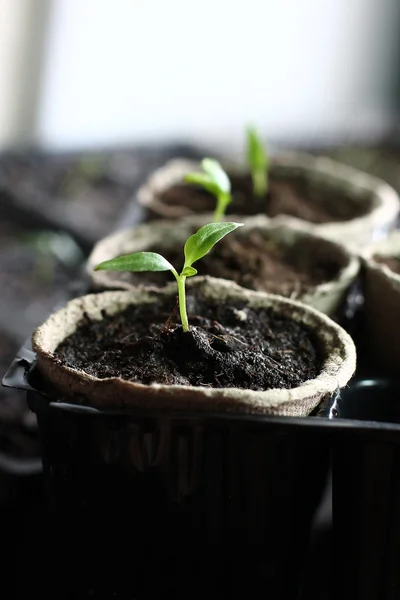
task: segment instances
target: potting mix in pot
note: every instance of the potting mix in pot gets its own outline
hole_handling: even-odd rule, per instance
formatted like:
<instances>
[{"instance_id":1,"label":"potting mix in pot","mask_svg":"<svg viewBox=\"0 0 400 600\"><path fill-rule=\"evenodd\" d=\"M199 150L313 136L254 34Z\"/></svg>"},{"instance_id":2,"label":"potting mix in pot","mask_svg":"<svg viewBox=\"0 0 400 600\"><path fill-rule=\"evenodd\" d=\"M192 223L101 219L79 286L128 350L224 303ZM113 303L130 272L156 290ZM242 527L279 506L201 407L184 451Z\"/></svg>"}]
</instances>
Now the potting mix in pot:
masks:
<instances>
[{"instance_id":1,"label":"potting mix in pot","mask_svg":"<svg viewBox=\"0 0 400 600\"><path fill-rule=\"evenodd\" d=\"M169 261L154 252L141 252L107 261L97 266L96 269L140 271L172 271L177 280L179 294L178 305L182 326L173 324L170 300L155 304L134 306L114 316L106 316L100 321L86 319L72 336L68 337L57 349L57 357L65 363L97 377L118 377L147 384L155 382L162 384L244 388L254 390L297 387L303 382L316 376L320 370L322 360L312 332L302 325L266 309L256 311L240 305L221 304L216 307L193 297L188 298L191 308L190 329L186 312L185 279L196 274L196 270L192 265L209 252L215 243L241 224L224 222L205 225L189 238L185 245L185 263L180 276Z\"/></svg>"},{"instance_id":2,"label":"potting mix in pot","mask_svg":"<svg viewBox=\"0 0 400 600\"><path fill-rule=\"evenodd\" d=\"M211 254L204 257L199 267L199 274L232 280L246 288L273 293L296 298L317 286L337 278L345 265L344 257L336 254L324 252L318 241L312 240L300 240L291 246L285 246L272 239L267 239L256 230L252 230L247 237L235 238L231 237L224 239ZM115 282L125 281L135 285L142 283L161 285L167 283L170 277L166 274L155 274L150 272L143 275L125 271L115 276ZM177 246L164 250L165 257L173 264L178 264L183 252ZM156 245L148 250L158 253L159 249Z\"/></svg>"},{"instance_id":3,"label":"potting mix in pot","mask_svg":"<svg viewBox=\"0 0 400 600\"><path fill-rule=\"evenodd\" d=\"M289 175L284 172L280 173L275 169L270 167L266 152L256 131L250 127L247 139L247 161L250 171L245 173L229 172L231 184L231 202L227 203L226 213L233 214L253 215L263 213L270 217L275 217L282 214L292 216L314 224L321 224L329 222L342 222L358 218L368 213L371 207L368 203L357 202L352 194L345 194L327 186L317 185L300 172ZM209 176L207 158L202 165L207 174L195 173L188 174L184 182L178 182L161 191L157 202L165 207L170 207L192 212L206 212L213 209L214 203L212 196L214 192L213 186L204 185L205 179Z\"/></svg>"}]
</instances>

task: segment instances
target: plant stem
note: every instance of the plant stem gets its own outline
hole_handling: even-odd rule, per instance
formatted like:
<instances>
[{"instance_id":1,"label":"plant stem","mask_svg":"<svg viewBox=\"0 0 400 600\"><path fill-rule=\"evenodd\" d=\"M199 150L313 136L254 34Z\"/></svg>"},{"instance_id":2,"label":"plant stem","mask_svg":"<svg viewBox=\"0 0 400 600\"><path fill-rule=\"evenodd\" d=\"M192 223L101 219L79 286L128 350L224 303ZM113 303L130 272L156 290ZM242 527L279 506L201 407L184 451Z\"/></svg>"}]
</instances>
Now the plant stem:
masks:
<instances>
[{"instance_id":1,"label":"plant stem","mask_svg":"<svg viewBox=\"0 0 400 600\"><path fill-rule=\"evenodd\" d=\"M213 222L220 222L224 216L226 208L230 201L230 195L228 195L224 193L220 193L217 197L217 204L214 213Z\"/></svg>"},{"instance_id":2,"label":"plant stem","mask_svg":"<svg viewBox=\"0 0 400 600\"><path fill-rule=\"evenodd\" d=\"M184 332L189 332L189 326L186 308L186 299L185 286L186 276L180 275L178 277L178 292L179 306L182 328Z\"/></svg>"},{"instance_id":3,"label":"plant stem","mask_svg":"<svg viewBox=\"0 0 400 600\"><path fill-rule=\"evenodd\" d=\"M268 185L268 181L267 174L266 170L262 169L254 169L252 173L253 185L253 189L254 195L260 198L265 197L267 193Z\"/></svg>"},{"instance_id":4,"label":"plant stem","mask_svg":"<svg viewBox=\"0 0 400 600\"><path fill-rule=\"evenodd\" d=\"M180 314L183 332L189 332L189 326L186 308L186 297L185 286L186 276L182 275L179 275L175 269L171 269L171 273L172 272L177 282L178 286L178 298Z\"/></svg>"},{"instance_id":5,"label":"plant stem","mask_svg":"<svg viewBox=\"0 0 400 600\"><path fill-rule=\"evenodd\" d=\"M179 275L175 269L171 269L171 273L172 272L177 282L178 286L178 298L180 314L183 332L189 332L189 326L186 308L186 299L185 286L186 276L182 275L183 274Z\"/></svg>"}]
</instances>

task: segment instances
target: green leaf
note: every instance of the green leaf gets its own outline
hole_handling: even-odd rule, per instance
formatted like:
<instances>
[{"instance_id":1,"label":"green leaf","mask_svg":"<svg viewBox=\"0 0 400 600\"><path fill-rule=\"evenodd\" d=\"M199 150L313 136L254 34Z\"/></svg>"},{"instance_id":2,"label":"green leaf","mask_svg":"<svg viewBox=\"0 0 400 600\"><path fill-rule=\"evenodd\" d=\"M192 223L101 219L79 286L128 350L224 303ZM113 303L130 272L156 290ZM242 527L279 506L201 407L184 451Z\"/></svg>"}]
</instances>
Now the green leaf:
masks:
<instances>
[{"instance_id":1,"label":"green leaf","mask_svg":"<svg viewBox=\"0 0 400 600\"><path fill-rule=\"evenodd\" d=\"M229 195L231 187L229 178L223 170L219 163L215 159L206 158L201 162L204 173L189 173L183 177L186 182L202 186L206 190L215 196L225 195Z\"/></svg>"},{"instance_id":2,"label":"green leaf","mask_svg":"<svg viewBox=\"0 0 400 600\"><path fill-rule=\"evenodd\" d=\"M190 266L185 266L181 274L182 275L188 277L190 277L196 275L198 271L194 268Z\"/></svg>"},{"instance_id":3,"label":"green leaf","mask_svg":"<svg viewBox=\"0 0 400 600\"><path fill-rule=\"evenodd\" d=\"M259 135L254 127L247 127L247 159L251 169L267 169L267 154Z\"/></svg>"},{"instance_id":4,"label":"green leaf","mask_svg":"<svg viewBox=\"0 0 400 600\"><path fill-rule=\"evenodd\" d=\"M225 172L217 161L209 158L202 159L202 166L205 172L214 183L217 187L219 191L225 194L229 194L231 190L230 180Z\"/></svg>"},{"instance_id":5,"label":"green leaf","mask_svg":"<svg viewBox=\"0 0 400 600\"><path fill-rule=\"evenodd\" d=\"M101 270L126 271L136 272L151 271L164 271L169 270L174 271L174 268L164 257L157 253L149 252L139 252L122 256L100 263L94 267L94 271Z\"/></svg>"},{"instance_id":6,"label":"green leaf","mask_svg":"<svg viewBox=\"0 0 400 600\"><path fill-rule=\"evenodd\" d=\"M220 192L218 187L207 175L200 173L192 173L185 175L184 180L188 183L201 186L207 191L216 197Z\"/></svg>"},{"instance_id":7,"label":"green leaf","mask_svg":"<svg viewBox=\"0 0 400 600\"><path fill-rule=\"evenodd\" d=\"M226 235L237 228L243 225L242 223L228 222L206 224L202 227L194 234L187 239L184 249L185 259L184 270L189 267L195 262L207 254L217 242L221 240Z\"/></svg>"}]
</instances>

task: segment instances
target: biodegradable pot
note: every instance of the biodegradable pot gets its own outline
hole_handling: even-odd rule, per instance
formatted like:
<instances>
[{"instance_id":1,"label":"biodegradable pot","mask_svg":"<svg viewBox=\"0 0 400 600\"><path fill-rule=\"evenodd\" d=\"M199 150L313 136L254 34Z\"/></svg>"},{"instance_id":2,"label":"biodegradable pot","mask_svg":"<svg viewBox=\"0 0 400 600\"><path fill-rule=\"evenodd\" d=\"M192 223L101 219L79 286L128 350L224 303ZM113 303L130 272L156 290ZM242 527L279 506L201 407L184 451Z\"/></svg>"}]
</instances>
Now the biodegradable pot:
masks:
<instances>
[{"instance_id":1,"label":"biodegradable pot","mask_svg":"<svg viewBox=\"0 0 400 600\"><path fill-rule=\"evenodd\" d=\"M84 402L94 407L116 409L126 407L208 411L299 416L306 416L325 398L347 384L355 369L355 350L353 342L346 332L327 317L318 311L300 303L269 294L247 290L229 281L206 277L197 277L187 287L212 306L223 302L233 307L238 303L256 309L270 308L275 312L307 326L314 332L324 362L321 372L317 377L289 390L277 389L258 391L230 388L216 389L182 385L145 385L116 378L99 379L84 372L61 364L54 356L54 351L65 338L73 333L85 315L97 320L101 319L104 310L109 314L117 314L132 304L155 303L163 297L170 298L173 307L176 297L176 284L172 283L161 289L138 287L128 292L105 292L72 300L62 309L53 315L33 333L33 347L37 354L38 370L64 394L84 397ZM238 316L239 322L246 323Z\"/></svg>"},{"instance_id":2,"label":"biodegradable pot","mask_svg":"<svg viewBox=\"0 0 400 600\"><path fill-rule=\"evenodd\" d=\"M283 180L301 179L313 193L318 192L321 196L321 202L353 202L355 206L362 207L362 215L343 221L329 222L318 224L298 220L306 224L312 230L330 239L356 247L364 246L374 239L385 237L390 229L394 227L399 210L399 199L395 190L386 183L372 176L325 157L317 157L303 153L287 153L271 159L270 170L270 177ZM180 203L166 203L161 196L171 187L181 183L185 174L200 168L198 163L178 159L174 159L156 171L138 191L138 202L147 209L149 216L155 218L170 218L186 216L192 212L185 202L184 194ZM195 211L202 212L213 209L213 201L204 194L204 199L200 199ZM249 175L242 167L226 163L225 167L229 175ZM234 201L227 212L240 213ZM251 202L245 208L254 213Z\"/></svg>"},{"instance_id":3,"label":"biodegradable pot","mask_svg":"<svg viewBox=\"0 0 400 600\"><path fill-rule=\"evenodd\" d=\"M283 284L274 286L273 292L300 301L313 307L330 316L338 316L344 306L348 289L355 280L359 271L359 260L343 246L312 234L301 226L285 218L281 224L277 221L271 221L262 215L245 219L245 227L236 230L234 236L238 242L245 241L255 234L264 241L266 246L272 243L277 246L286 249L298 247L298 253L302 255L302 263L307 265L336 264L338 273L335 278L313 287L293 289L293 285ZM93 271L95 265L112 257L140 251L157 251L168 258L171 251L180 252L187 238L205 222L203 216L193 216L178 220L160 220L150 224L145 224L129 230L118 232L100 241L94 248L87 262L86 269L92 288L96 290L113 289L132 289L144 275L139 273L133 281L125 272ZM208 275L206 263L198 263L198 268L201 274Z\"/></svg>"},{"instance_id":4,"label":"biodegradable pot","mask_svg":"<svg viewBox=\"0 0 400 600\"><path fill-rule=\"evenodd\" d=\"M335 421L339 425L332 449L333 493L334 576L335 598L346 600L360 599L365 600L393 600L400 597L400 412L399 393L400 381L398 377L394 379L371 379L359 380L342 392L336 407L339 418Z\"/></svg>"},{"instance_id":5,"label":"biodegradable pot","mask_svg":"<svg viewBox=\"0 0 400 600\"><path fill-rule=\"evenodd\" d=\"M387 239L371 245L363 252L363 277L365 302L364 307L364 340L366 360L371 368L378 373L395 375L399 372L400 360L400 349L399 345L400 327L400 275L392 270L388 266L377 261L376 257L400 259L400 232L395 231Z\"/></svg>"}]
</instances>

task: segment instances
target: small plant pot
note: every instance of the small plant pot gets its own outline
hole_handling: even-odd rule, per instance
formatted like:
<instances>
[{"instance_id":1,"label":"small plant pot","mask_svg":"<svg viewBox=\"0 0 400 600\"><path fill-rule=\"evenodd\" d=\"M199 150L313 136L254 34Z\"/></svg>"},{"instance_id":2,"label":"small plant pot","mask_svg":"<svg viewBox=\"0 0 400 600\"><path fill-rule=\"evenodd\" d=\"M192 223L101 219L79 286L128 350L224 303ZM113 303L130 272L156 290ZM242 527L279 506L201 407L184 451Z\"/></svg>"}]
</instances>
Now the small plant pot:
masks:
<instances>
[{"instance_id":1,"label":"small plant pot","mask_svg":"<svg viewBox=\"0 0 400 600\"><path fill-rule=\"evenodd\" d=\"M314 235L297 224L272 222L265 215L245 218L245 227L238 229L233 236L222 241L198 266L200 274L230 279L246 288L273 293L301 301L329 315L338 317L344 308L348 290L356 279L359 269L359 260L344 247L331 241ZM112 257L142 251L153 251L161 254L178 267L182 259L182 249L187 238L211 217L198 215L176 220L161 220L116 233L100 241L89 256L86 269L93 290L118 289L129 290L140 283L163 284L170 280L170 273L143 274L93 270L95 265Z\"/></svg>"},{"instance_id":2,"label":"small plant pot","mask_svg":"<svg viewBox=\"0 0 400 600\"><path fill-rule=\"evenodd\" d=\"M390 600L400 597L400 406L399 399L400 379L361 379L342 391L336 407L340 418L336 420L339 426L333 447L333 513L335 598L373 600Z\"/></svg>"},{"instance_id":3,"label":"small plant pot","mask_svg":"<svg viewBox=\"0 0 400 600\"><path fill-rule=\"evenodd\" d=\"M367 365L376 373L397 375L400 363L400 348L398 343L400 334L400 269L395 273L397 263L400 267L400 232L395 231L388 238L370 246L364 251L363 258L364 308L364 341Z\"/></svg>"},{"instance_id":4,"label":"small plant pot","mask_svg":"<svg viewBox=\"0 0 400 600\"><path fill-rule=\"evenodd\" d=\"M131 302L158 302L165 295L174 300L174 285L160 290L139 288L126 292L106 292L71 301L63 310L53 316L32 336L37 358L22 382L31 386L28 396L31 409L36 413L42 437L44 470L54 518L50 547L57 558L55 572L62 570L69 545L76 538L73 573L66 585L92 592L129 593L134 597L216 598L256 595L261 587L269 598L287 600L299 594L312 516L325 483L329 452L317 418L298 419L289 415L308 415L323 401L328 403L338 389L347 384L355 367L355 351L350 337L327 317L304 305L275 296L244 290L230 282L199 278L188 287L189 294L203 295L212 303L239 302L240 306L270 307L315 329L324 358L321 374L296 389L260 391L135 384L118 379L101 380L57 363L53 349L76 328L84 313L100 320L105 310L121 311Z\"/></svg>"},{"instance_id":5,"label":"small plant pot","mask_svg":"<svg viewBox=\"0 0 400 600\"><path fill-rule=\"evenodd\" d=\"M316 157L302 153L288 153L270 160L270 198L280 198L274 205L272 200L258 202L252 197L249 173L234 164L225 166L232 183L233 201L226 212L245 215L261 213L274 217L284 214L300 220L317 233L334 240L355 247L364 246L374 239L385 237L390 229L394 227L399 210L399 199L394 189L383 181L324 157ZM149 218L170 218L186 216L194 212L204 212L213 210L215 201L209 194L182 182L185 174L200 168L198 163L175 159L156 171L138 191L138 202L148 210Z\"/></svg>"},{"instance_id":6,"label":"small plant pot","mask_svg":"<svg viewBox=\"0 0 400 600\"><path fill-rule=\"evenodd\" d=\"M193 313L201 309L202 303L211 309L220 305L229 307L238 332L247 328L247 318L243 311L246 307L254 310L256 315L263 309L306 327L312 332L321 355L322 369L315 379L311 379L292 389L277 389L262 391L234 388L205 388L185 385L141 384L115 377L101 379L63 364L54 355L56 348L87 318L96 321L104 319L106 315L116 315L131 306L151 305L158 306L167 300L173 308L176 295L176 284L170 284L161 289L137 287L128 292L105 292L72 300L62 309L50 317L33 335L33 347L37 355L38 370L63 393L76 394L85 398L85 402L98 408L108 407L118 409L126 406L181 410L214 410L218 404L218 411L224 412L304 416L308 414L325 398L347 383L355 369L355 351L353 342L346 332L327 317L310 307L278 296L246 290L232 282L208 277L199 277L189 283L188 302Z\"/></svg>"}]
</instances>

